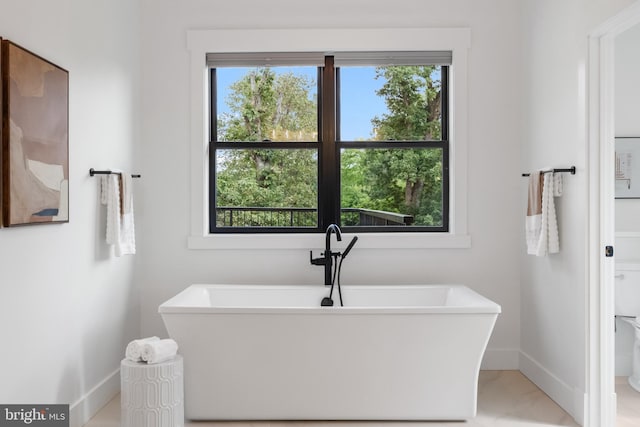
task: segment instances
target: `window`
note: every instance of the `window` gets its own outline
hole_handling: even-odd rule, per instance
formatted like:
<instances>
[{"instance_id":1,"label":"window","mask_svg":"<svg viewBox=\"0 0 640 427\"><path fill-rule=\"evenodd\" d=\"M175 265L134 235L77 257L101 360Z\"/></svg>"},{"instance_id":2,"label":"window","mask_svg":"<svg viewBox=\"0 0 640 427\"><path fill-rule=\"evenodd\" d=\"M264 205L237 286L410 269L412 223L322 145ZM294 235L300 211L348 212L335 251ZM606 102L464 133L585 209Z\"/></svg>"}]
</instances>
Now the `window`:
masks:
<instances>
[{"instance_id":1,"label":"window","mask_svg":"<svg viewBox=\"0 0 640 427\"><path fill-rule=\"evenodd\" d=\"M208 54L210 92L209 201L209 231L213 233L306 232L322 230L330 223L337 223L348 231L449 231L449 103L448 86L451 52L361 52L335 53L329 56L312 53Z\"/></svg>"}]
</instances>

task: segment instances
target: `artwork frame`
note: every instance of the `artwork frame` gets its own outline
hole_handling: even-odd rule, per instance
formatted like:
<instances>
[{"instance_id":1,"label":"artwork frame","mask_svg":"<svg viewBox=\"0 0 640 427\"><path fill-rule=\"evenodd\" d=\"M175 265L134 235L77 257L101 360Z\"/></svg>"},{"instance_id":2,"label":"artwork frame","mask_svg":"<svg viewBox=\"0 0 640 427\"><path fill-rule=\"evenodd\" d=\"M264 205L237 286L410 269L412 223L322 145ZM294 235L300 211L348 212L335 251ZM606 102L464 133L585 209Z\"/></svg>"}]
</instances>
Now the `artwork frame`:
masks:
<instances>
[{"instance_id":1,"label":"artwork frame","mask_svg":"<svg viewBox=\"0 0 640 427\"><path fill-rule=\"evenodd\" d=\"M615 199L633 199L640 198L640 137L615 137Z\"/></svg>"},{"instance_id":2,"label":"artwork frame","mask_svg":"<svg viewBox=\"0 0 640 427\"><path fill-rule=\"evenodd\" d=\"M2 109L1 157L2 181L1 189L2 225L6 227L34 224L69 222L69 71L6 39L0 41L1 46L0 63Z\"/></svg>"}]
</instances>

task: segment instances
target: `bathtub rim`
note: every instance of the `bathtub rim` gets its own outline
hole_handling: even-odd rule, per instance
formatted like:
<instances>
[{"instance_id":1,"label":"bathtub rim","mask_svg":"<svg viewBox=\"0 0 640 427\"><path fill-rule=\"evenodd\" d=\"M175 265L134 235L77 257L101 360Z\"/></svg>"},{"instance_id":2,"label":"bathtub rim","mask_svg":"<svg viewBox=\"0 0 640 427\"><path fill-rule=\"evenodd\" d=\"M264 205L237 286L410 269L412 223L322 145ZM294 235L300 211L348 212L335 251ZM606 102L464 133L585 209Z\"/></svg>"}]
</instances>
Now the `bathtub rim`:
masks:
<instances>
[{"instance_id":1,"label":"bathtub rim","mask_svg":"<svg viewBox=\"0 0 640 427\"><path fill-rule=\"evenodd\" d=\"M343 290L356 289L360 290L373 289L379 290L384 289L395 290L423 288L450 288L464 293L469 297L473 298L473 304L461 305L444 305L419 307L413 306L349 306L341 307L337 305L330 307L321 307L319 298L318 306L304 307L264 307L240 306L222 307L199 305L181 303L192 293L209 287L238 290L266 290L270 289L279 290L287 290L293 287L316 291L325 289L328 296L329 289L321 285L267 285L245 284L206 284L201 283L190 285L172 297L165 301L158 307L158 311L161 315L180 314L255 314L268 315L273 314L348 315L383 313L388 314L453 314L457 315L470 314L501 314L501 306L493 301L465 285L457 284L429 284L377 285L342 285ZM338 294L334 289L334 301L338 304Z\"/></svg>"}]
</instances>

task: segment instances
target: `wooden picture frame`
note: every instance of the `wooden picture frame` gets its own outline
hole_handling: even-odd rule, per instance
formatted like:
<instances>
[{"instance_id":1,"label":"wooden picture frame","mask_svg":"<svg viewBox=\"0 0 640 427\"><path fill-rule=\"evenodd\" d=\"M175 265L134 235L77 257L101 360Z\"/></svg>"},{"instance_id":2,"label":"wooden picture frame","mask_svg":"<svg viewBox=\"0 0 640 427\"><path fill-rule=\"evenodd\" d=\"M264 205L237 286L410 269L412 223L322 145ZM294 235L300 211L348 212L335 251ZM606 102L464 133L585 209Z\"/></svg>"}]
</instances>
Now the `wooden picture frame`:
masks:
<instances>
[{"instance_id":1,"label":"wooden picture frame","mask_svg":"<svg viewBox=\"0 0 640 427\"><path fill-rule=\"evenodd\" d=\"M0 60L2 103L1 163L2 167L2 222L5 227L18 225L69 222L69 168L68 129L69 84L68 71L8 40L2 40Z\"/></svg>"}]
</instances>

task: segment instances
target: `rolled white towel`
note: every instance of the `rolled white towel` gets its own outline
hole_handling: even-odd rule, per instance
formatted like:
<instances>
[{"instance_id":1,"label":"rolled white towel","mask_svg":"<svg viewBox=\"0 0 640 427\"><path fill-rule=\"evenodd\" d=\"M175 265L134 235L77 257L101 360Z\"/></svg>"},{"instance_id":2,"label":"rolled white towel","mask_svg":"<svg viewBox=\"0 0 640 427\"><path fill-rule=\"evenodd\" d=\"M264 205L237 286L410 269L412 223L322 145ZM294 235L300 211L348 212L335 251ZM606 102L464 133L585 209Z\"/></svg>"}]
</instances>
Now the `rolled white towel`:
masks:
<instances>
[{"instance_id":1,"label":"rolled white towel","mask_svg":"<svg viewBox=\"0 0 640 427\"><path fill-rule=\"evenodd\" d=\"M178 346L176 342L172 339L163 339L158 341L151 341L144 344L142 351L142 360L150 364L153 364L162 362L172 358L177 354Z\"/></svg>"},{"instance_id":2,"label":"rolled white towel","mask_svg":"<svg viewBox=\"0 0 640 427\"><path fill-rule=\"evenodd\" d=\"M157 341L161 340L156 336L155 336L134 340L129 343L126 348L125 355L126 359L131 361L138 362L142 361L142 352L144 344L150 342Z\"/></svg>"}]
</instances>

